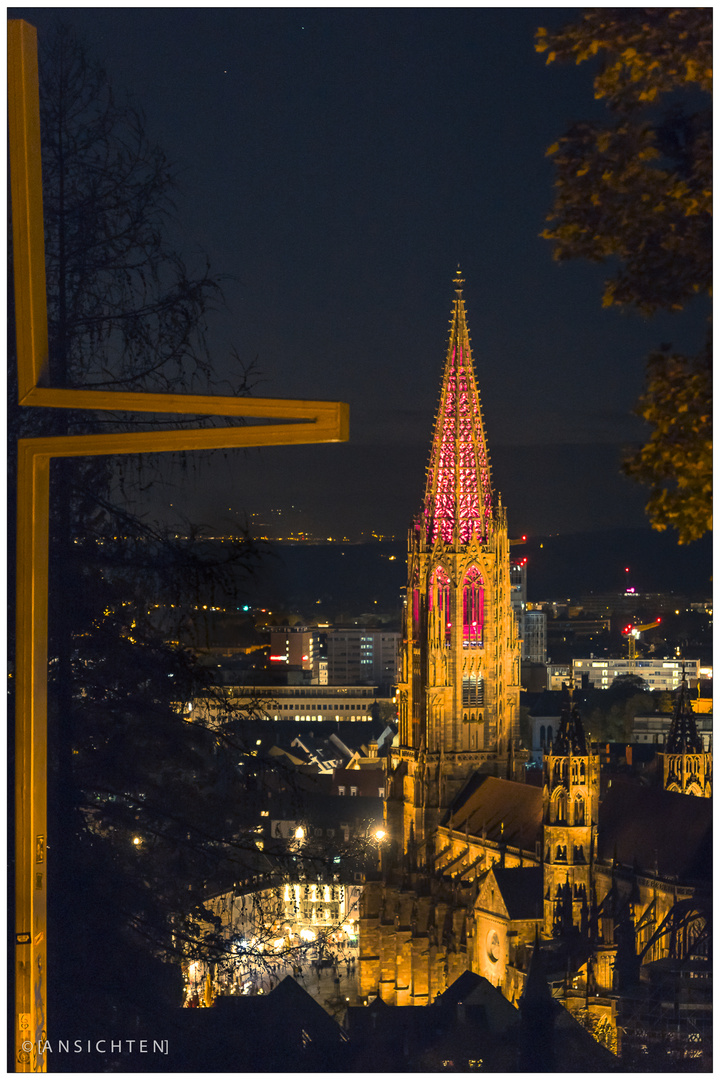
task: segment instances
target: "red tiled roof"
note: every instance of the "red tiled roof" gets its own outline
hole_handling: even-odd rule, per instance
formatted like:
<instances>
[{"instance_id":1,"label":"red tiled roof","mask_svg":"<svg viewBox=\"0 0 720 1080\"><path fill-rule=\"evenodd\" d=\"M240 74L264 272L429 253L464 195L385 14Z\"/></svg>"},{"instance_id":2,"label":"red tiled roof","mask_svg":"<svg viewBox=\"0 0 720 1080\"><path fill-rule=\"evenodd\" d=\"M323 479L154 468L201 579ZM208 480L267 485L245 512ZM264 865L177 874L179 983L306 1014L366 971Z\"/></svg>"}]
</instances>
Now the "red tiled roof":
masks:
<instances>
[{"instance_id":1,"label":"red tiled roof","mask_svg":"<svg viewBox=\"0 0 720 1080\"><path fill-rule=\"evenodd\" d=\"M451 809L444 824L452 830L463 832L467 829L468 835L481 836L484 828L488 838L495 842L507 844L512 847L519 847L534 854L536 842L542 839L542 792L540 788L490 776L481 777L478 787L467 786L468 795L464 800L462 794Z\"/></svg>"},{"instance_id":2,"label":"red tiled roof","mask_svg":"<svg viewBox=\"0 0 720 1080\"><path fill-rule=\"evenodd\" d=\"M511 920L526 919L540 919L543 915L543 867L537 866L502 868L496 865L492 868L494 876Z\"/></svg>"},{"instance_id":3,"label":"red tiled roof","mask_svg":"<svg viewBox=\"0 0 720 1080\"><path fill-rule=\"evenodd\" d=\"M598 858L606 863L614 860L631 868L635 864L649 875L655 874L655 862L660 876L691 880L710 880L712 848L712 799L667 792L658 788L648 788L614 782L601 803L599 815L598 844Z\"/></svg>"}]
</instances>

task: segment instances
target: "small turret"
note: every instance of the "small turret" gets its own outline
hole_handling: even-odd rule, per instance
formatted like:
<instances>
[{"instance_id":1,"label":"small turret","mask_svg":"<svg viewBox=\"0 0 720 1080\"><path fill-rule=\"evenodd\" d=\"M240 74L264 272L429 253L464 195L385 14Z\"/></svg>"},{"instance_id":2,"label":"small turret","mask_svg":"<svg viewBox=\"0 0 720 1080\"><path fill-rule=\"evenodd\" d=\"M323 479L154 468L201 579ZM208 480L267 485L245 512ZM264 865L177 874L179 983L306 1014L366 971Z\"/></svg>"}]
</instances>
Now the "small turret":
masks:
<instances>
[{"instance_id":1,"label":"small turret","mask_svg":"<svg viewBox=\"0 0 720 1080\"><path fill-rule=\"evenodd\" d=\"M663 786L666 790L688 795L708 797L712 794L712 754L704 751L702 739L699 733L689 697L688 685L683 667L682 680L677 696L673 717L663 751L659 756L662 772Z\"/></svg>"},{"instance_id":2,"label":"small turret","mask_svg":"<svg viewBox=\"0 0 720 1080\"><path fill-rule=\"evenodd\" d=\"M597 825L599 804L599 758L596 751L587 741L578 707L574 702L574 690L566 688L557 733L544 757L544 781L543 798L544 820L544 933L548 936L564 936L578 932L586 936L590 928L591 870L593 858L593 829Z\"/></svg>"},{"instance_id":3,"label":"small turret","mask_svg":"<svg viewBox=\"0 0 720 1080\"><path fill-rule=\"evenodd\" d=\"M694 713L690 704L687 679L686 681L684 668L681 684L675 705L673 718L665 745L665 751L672 754L703 753L703 743L698 731Z\"/></svg>"},{"instance_id":4,"label":"small turret","mask_svg":"<svg viewBox=\"0 0 720 1080\"><path fill-rule=\"evenodd\" d=\"M571 753L577 756L585 756L587 752L584 729L578 708L574 701L574 692L571 688L567 697L562 706L560 721L555 739L553 743L552 752L554 756L564 756Z\"/></svg>"}]
</instances>

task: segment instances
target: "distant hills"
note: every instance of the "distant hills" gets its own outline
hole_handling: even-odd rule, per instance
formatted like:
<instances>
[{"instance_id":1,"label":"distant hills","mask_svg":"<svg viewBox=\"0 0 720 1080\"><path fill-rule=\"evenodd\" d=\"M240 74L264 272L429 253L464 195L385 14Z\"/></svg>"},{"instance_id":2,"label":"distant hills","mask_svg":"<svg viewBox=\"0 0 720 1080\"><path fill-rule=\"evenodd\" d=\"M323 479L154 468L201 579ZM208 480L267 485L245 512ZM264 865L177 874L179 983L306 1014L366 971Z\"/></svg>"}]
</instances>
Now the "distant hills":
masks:
<instances>
[{"instance_id":1,"label":"distant hills","mask_svg":"<svg viewBox=\"0 0 720 1080\"><path fill-rule=\"evenodd\" d=\"M616 529L605 531L532 538L522 548L523 556L528 558L528 599L535 600L570 597L591 592L623 592L628 583L639 592L671 592L703 600L712 597L712 537L708 535L694 544L683 546L677 544L674 532L659 533L648 528L638 529Z\"/></svg>"},{"instance_id":2,"label":"distant hills","mask_svg":"<svg viewBox=\"0 0 720 1080\"><path fill-rule=\"evenodd\" d=\"M712 597L712 543L710 535L690 546L679 547L670 533L657 533L645 527L529 538L526 544L512 548L514 554L528 559L528 599L532 601L574 598L587 593L622 592L628 583L639 592L670 592L699 601ZM288 612L297 611L305 620L355 618L362 614L399 615L406 578L406 542L402 541L365 544L275 544L253 579L238 582L243 602Z\"/></svg>"}]
</instances>

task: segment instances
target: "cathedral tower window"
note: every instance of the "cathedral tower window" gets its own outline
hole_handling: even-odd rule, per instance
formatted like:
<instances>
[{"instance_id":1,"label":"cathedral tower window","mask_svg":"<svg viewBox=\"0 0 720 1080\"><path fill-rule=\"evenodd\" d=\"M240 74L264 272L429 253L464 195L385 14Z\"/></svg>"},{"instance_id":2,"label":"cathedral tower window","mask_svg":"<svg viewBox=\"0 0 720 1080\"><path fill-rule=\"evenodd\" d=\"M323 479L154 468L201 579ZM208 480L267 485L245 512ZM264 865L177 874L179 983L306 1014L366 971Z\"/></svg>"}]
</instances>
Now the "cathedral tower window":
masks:
<instances>
[{"instance_id":1,"label":"cathedral tower window","mask_svg":"<svg viewBox=\"0 0 720 1080\"><path fill-rule=\"evenodd\" d=\"M472 567L466 575L463 590L463 647L481 646L483 641L484 596L483 587L483 579L476 568Z\"/></svg>"},{"instance_id":2,"label":"cathedral tower window","mask_svg":"<svg viewBox=\"0 0 720 1080\"><path fill-rule=\"evenodd\" d=\"M437 567L433 573L430 581L429 596L429 607L435 608L439 622L441 638L446 644L450 645L451 631L450 582L448 576L442 567Z\"/></svg>"},{"instance_id":3,"label":"cathedral tower window","mask_svg":"<svg viewBox=\"0 0 720 1080\"><path fill-rule=\"evenodd\" d=\"M463 675L462 692L462 702L463 708L476 708L484 705L484 685L482 676L477 674Z\"/></svg>"},{"instance_id":4,"label":"cathedral tower window","mask_svg":"<svg viewBox=\"0 0 720 1080\"><path fill-rule=\"evenodd\" d=\"M577 826L585 825L585 801L579 794L575 799L575 807L574 824Z\"/></svg>"},{"instance_id":5,"label":"cathedral tower window","mask_svg":"<svg viewBox=\"0 0 720 1080\"><path fill-rule=\"evenodd\" d=\"M557 795L554 801L554 823L559 824L567 824L567 796L565 791L560 791Z\"/></svg>"},{"instance_id":6,"label":"cathedral tower window","mask_svg":"<svg viewBox=\"0 0 720 1080\"><path fill-rule=\"evenodd\" d=\"M417 569L413 576L412 599L412 635L416 640L420 635L420 593Z\"/></svg>"}]
</instances>

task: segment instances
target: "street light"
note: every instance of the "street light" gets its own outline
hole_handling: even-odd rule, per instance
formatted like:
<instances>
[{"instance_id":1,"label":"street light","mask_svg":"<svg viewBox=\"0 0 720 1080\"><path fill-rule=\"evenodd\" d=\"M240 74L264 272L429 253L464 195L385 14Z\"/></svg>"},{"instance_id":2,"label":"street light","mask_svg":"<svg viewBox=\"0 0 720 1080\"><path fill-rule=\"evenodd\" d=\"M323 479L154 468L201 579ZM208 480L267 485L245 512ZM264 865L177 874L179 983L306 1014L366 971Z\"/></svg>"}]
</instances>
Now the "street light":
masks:
<instances>
[{"instance_id":1,"label":"street light","mask_svg":"<svg viewBox=\"0 0 720 1080\"><path fill-rule=\"evenodd\" d=\"M386 830L379 826L374 833L374 838L376 839L378 847L378 870L382 872L382 841L386 838L387 834Z\"/></svg>"}]
</instances>

